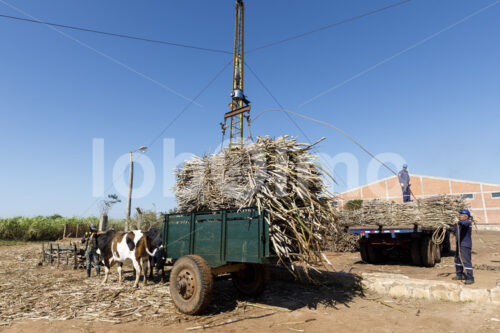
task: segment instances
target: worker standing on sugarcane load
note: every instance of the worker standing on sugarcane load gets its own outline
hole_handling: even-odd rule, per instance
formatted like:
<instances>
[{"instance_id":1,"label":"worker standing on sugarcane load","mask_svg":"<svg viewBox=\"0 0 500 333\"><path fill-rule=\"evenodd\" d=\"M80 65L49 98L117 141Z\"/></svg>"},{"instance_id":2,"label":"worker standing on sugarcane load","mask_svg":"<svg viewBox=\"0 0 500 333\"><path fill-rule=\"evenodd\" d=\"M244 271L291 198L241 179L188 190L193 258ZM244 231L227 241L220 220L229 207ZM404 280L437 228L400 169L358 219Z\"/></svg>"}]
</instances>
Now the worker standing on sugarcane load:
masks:
<instances>
[{"instance_id":1,"label":"worker standing on sugarcane load","mask_svg":"<svg viewBox=\"0 0 500 333\"><path fill-rule=\"evenodd\" d=\"M82 243L86 243L85 255L86 261L87 277L91 277L91 261L93 262L96 272L97 276L100 276L100 272L99 257L97 253L97 227L92 223L89 227L90 231L85 233L82 239Z\"/></svg>"},{"instance_id":2,"label":"worker standing on sugarcane load","mask_svg":"<svg viewBox=\"0 0 500 333\"><path fill-rule=\"evenodd\" d=\"M460 211L459 220L456 228L449 229L454 232L457 240L456 245L455 261L456 271L456 275L452 280L465 280L465 284L474 284L473 270L471 260L471 256L472 238L471 240L472 228L471 215L469 210L464 209Z\"/></svg>"},{"instance_id":3,"label":"worker standing on sugarcane load","mask_svg":"<svg viewBox=\"0 0 500 333\"><path fill-rule=\"evenodd\" d=\"M398 179L402 189L403 195L403 202L410 202L410 194L411 196L410 187L410 178L409 174L407 170L408 166L407 164L403 164L403 168L398 174Z\"/></svg>"}]
</instances>

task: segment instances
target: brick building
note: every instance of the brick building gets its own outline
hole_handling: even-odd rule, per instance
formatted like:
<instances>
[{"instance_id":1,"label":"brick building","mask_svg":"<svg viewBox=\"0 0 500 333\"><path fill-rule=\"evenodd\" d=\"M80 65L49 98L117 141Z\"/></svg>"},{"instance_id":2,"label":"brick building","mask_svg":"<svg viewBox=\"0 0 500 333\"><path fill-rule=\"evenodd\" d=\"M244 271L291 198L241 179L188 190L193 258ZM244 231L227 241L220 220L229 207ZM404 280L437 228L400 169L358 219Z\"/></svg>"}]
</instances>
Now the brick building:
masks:
<instances>
[{"instance_id":1,"label":"brick building","mask_svg":"<svg viewBox=\"0 0 500 333\"><path fill-rule=\"evenodd\" d=\"M500 229L500 184L485 183L447 178L434 177L430 176L410 174L411 180L411 189L414 195L418 198L423 198L439 194L448 194L461 195L468 200L470 200L471 210L477 224L484 228L489 228ZM354 199L361 199L365 200L376 199L383 200L402 201L402 194L400 185L396 176L392 176L344 192L339 195L338 204L340 209L345 202Z\"/></svg>"}]
</instances>

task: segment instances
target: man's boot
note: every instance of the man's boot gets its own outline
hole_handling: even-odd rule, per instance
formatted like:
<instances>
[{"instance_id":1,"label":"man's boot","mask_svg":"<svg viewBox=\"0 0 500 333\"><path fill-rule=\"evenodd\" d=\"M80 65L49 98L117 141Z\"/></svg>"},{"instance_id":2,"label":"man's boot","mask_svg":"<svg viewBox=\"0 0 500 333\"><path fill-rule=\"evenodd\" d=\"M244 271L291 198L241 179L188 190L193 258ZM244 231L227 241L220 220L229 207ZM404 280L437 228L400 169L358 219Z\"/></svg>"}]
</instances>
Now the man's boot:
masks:
<instances>
[{"instance_id":1,"label":"man's boot","mask_svg":"<svg viewBox=\"0 0 500 333\"><path fill-rule=\"evenodd\" d=\"M460 280L460 281L465 279L463 275L456 275L456 276L451 279L454 280Z\"/></svg>"},{"instance_id":2,"label":"man's boot","mask_svg":"<svg viewBox=\"0 0 500 333\"><path fill-rule=\"evenodd\" d=\"M472 279L467 279L465 282L466 285L469 285L474 283L474 280Z\"/></svg>"}]
</instances>

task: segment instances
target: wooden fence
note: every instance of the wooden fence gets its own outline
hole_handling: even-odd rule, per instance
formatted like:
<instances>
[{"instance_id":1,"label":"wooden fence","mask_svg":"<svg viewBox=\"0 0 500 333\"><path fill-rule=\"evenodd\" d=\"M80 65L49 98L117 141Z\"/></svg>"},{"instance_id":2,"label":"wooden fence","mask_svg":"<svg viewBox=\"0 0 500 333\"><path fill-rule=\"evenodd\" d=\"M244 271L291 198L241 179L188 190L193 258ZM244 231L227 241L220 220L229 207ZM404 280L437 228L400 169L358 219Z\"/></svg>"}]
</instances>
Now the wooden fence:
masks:
<instances>
[{"instance_id":1,"label":"wooden fence","mask_svg":"<svg viewBox=\"0 0 500 333\"><path fill-rule=\"evenodd\" d=\"M85 268L85 247L78 243L70 242L65 244L57 243L47 243L49 244L42 243L41 260L42 265L55 265L60 266L62 265L66 267L73 266L73 269Z\"/></svg>"}]
</instances>

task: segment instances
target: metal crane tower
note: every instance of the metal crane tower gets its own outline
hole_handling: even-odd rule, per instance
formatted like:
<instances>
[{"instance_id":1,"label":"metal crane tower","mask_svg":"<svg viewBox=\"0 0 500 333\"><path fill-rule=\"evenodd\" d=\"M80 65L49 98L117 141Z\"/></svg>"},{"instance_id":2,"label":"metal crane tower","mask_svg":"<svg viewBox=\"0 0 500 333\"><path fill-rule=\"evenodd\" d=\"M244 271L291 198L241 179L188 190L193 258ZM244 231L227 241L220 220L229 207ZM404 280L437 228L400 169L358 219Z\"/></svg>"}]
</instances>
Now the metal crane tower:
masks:
<instances>
[{"instance_id":1,"label":"metal crane tower","mask_svg":"<svg viewBox=\"0 0 500 333\"><path fill-rule=\"evenodd\" d=\"M231 111L225 113L223 129L224 130L227 119L230 119L230 138L229 149L235 149L242 148L244 145L243 131L245 119L249 128L249 121L250 103L244 94L244 5L243 0L236 0L236 12L235 31L234 48L233 71L233 83L231 97L231 102L229 105Z\"/></svg>"}]
</instances>

